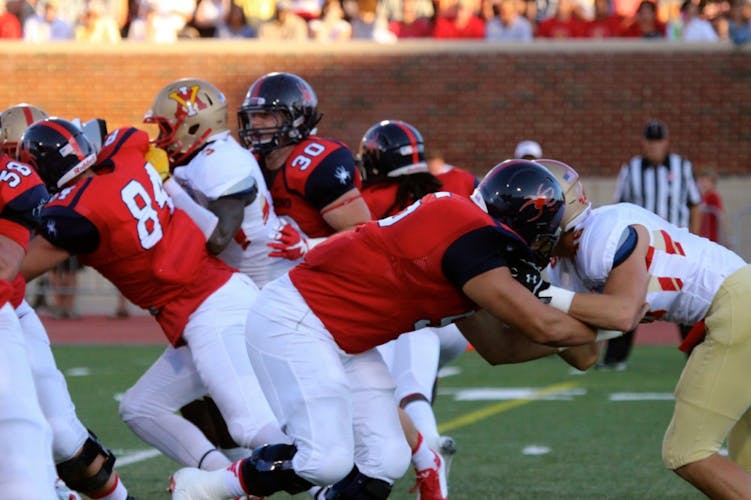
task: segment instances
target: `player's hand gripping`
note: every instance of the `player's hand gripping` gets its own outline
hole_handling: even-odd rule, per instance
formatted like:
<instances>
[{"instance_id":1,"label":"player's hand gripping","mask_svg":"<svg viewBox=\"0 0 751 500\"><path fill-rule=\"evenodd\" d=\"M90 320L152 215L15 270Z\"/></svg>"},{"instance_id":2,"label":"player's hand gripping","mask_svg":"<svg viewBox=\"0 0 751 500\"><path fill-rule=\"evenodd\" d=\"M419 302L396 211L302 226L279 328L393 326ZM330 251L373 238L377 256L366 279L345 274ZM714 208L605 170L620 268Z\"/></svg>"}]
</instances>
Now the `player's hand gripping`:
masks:
<instances>
[{"instance_id":1,"label":"player's hand gripping","mask_svg":"<svg viewBox=\"0 0 751 500\"><path fill-rule=\"evenodd\" d=\"M550 287L550 283L544 280L541 275L542 269L534 263L525 259L520 259L510 266L510 271L513 277L530 291L545 302L545 299L540 296L540 292L542 292Z\"/></svg>"},{"instance_id":2,"label":"player's hand gripping","mask_svg":"<svg viewBox=\"0 0 751 500\"><path fill-rule=\"evenodd\" d=\"M151 144L149 150L146 154L146 159L155 169L164 183L170 178L171 174L169 159L166 152L162 149L158 148Z\"/></svg>"},{"instance_id":3,"label":"player's hand gripping","mask_svg":"<svg viewBox=\"0 0 751 500\"><path fill-rule=\"evenodd\" d=\"M268 255L272 257L284 258L291 260L296 260L301 258L309 251L309 246L307 241L294 226L288 223L283 223L282 227L273 235L274 241L266 244L273 249Z\"/></svg>"}]
</instances>

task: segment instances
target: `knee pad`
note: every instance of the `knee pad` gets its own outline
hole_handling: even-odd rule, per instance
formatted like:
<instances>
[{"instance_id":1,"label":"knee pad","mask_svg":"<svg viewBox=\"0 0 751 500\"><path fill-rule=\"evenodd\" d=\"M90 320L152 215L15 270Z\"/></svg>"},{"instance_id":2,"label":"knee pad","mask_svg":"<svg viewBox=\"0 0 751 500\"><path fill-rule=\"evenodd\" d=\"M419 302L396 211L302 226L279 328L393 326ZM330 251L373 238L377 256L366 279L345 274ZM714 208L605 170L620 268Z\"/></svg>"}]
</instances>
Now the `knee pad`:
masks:
<instances>
[{"instance_id":1,"label":"knee pad","mask_svg":"<svg viewBox=\"0 0 751 500\"><path fill-rule=\"evenodd\" d=\"M277 444L275 445L265 445L255 449L249 458L241 462L241 477L249 493L256 496L269 496L276 492L283 490L292 495L298 494L311 488L313 484L297 475L292 466L292 458L297 451L295 445Z\"/></svg>"},{"instance_id":2,"label":"knee pad","mask_svg":"<svg viewBox=\"0 0 751 500\"><path fill-rule=\"evenodd\" d=\"M116 459L111 451L102 446L95 435L89 430L89 436L82 447L81 452L75 457L56 465L58 476L72 489L84 493L97 491L105 485L111 476ZM104 461L98 471L91 473L88 469L98 456L104 457Z\"/></svg>"},{"instance_id":3,"label":"knee pad","mask_svg":"<svg viewBox=\"0 0 751 500\"><path fill-rule=\"evenodd\" d=\"M372 478L361 473L356 465L346 477L332 486L326 493L325 500L379 500L386 499L389 495L392 488L391 484L383 480Z\"/></svg>"}]
</instances>

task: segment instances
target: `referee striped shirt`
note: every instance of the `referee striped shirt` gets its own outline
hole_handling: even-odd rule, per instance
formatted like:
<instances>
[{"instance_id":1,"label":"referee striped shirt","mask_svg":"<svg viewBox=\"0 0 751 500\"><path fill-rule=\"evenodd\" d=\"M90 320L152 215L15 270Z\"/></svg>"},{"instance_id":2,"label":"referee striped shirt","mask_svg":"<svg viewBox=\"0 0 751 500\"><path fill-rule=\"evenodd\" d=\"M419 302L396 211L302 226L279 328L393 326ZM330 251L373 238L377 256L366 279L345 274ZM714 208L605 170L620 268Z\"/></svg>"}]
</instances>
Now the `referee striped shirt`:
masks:
<instances>
[{"instance_id":1,"label":"referee striped shirt","mask_svg":"<svg viewBox=\"0 0 751 500\"><path fill-rule=\"evenodd\" d=\"M652 166L641 156L636 156L622 166L618 179L615 196L616 201L633 203L653 212L672 223L680 227L689 227L690 207L701 204L701 195L693 175L691 162L677 154L671 153L664 163L656 167Z\"/></svg>"}]
</instances>

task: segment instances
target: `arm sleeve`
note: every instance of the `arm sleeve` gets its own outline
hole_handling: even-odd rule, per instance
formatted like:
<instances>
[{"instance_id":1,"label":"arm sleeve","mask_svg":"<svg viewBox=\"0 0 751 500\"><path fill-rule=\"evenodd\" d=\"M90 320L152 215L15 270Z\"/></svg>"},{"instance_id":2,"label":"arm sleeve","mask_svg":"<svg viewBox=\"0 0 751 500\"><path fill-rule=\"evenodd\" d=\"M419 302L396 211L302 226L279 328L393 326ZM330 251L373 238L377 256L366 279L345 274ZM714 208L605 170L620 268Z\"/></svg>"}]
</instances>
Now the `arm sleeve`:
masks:
<instances>
[{"instance_id":1,"label":"arm sleeve","mask_svg":"<svg viewBox=\"0 0 751 500\"><path fill-rule=\"evenodd\" d=\"M633 226L628 226L624 230L616 247L612 268L614 269L628 258L633 252L638 242L638 234Z\"/></svg>"},{"instance_id":2,"label":"arm sleeve","mask_svg":"<svg viewBox=\"0 0 751 500\"><path fill-rule=\"evenodd\" d=\"M474 277L487 271L499 267L508 266L508 260L506 256L517 246L506 238L496 229L490 226L486 226L469 232L461 236L448 247L442 259L442 270L447 279L458 288L461 289L465 283Z\"/></svg>"},{"instance_id":3,"label":"arm sleeve","mask_svg":"<svg viewBox=\"0 0 751 500\"><path fill-rule=\"evenodd\" d=\"M0 217L16 223L30 230L34 230L39 223L41 210L48 199L49 195L46 189L43 185L36 185L10 201L3 209Z\"/></svg>"},{"instance_id":4,"label":"arm sleeve","mask_svg":"<svg viewBox=\"0 0 751 500\"><path fill-rule=\"evenodd\" d=\"M100 233L94 224L86 218L67 207L61 206L48 207L43 211L39 231L42 236L55 246L65 250L72 255L90 253L98 248L100 241Z\"/></svg>"},{"instance_id":5,"label":"arm sleeve","mask_svg":"<svg viewBox=\"0 0 751 500\"><path fill-rule=\"evenodd\" d=\"M355 183L356 171L353 155L347 148L341 147L329 154L316 166L307 179L305 187L305 199L319 211L347 192L357 187Z\"/></svg>"}]
</instances>

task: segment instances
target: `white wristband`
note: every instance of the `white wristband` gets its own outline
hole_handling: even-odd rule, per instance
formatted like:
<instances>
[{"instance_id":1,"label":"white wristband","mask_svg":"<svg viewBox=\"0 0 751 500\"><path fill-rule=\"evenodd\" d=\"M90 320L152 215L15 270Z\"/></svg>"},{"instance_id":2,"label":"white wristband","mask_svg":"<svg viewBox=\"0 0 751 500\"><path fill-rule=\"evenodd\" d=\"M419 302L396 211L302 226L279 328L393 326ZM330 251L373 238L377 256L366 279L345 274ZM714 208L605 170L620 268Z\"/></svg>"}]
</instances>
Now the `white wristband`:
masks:
<instances>
[{"instance_id":1,"label":"white wristband","mask_svg":"<svg viewBox=\"0 0 751 500\"><path fill-rule=\"evenodd\" d=\"M214 213L203 207L196 202L188 195L174 178L169 178L163 185L164 189L171 197L176 208L184 210L196 224L202 232L207 242L218 224L219 219Z\"/></svg>"},{"instance_id":2,"label":"white wristband","mask_svg":"<svg viewBox=\"0 0 751 500\"><path fill-rule=\"evenodd\" d=\"M608 330L598 329L597 334L595 340L597 342L611 339L616 338L622 336L624 332L613 330Z\"/></svg>"},{"instance_id":3,"label":"white wristband","mask_svg":"<svg viewBox=\"0 0 751 500\"><path fill-rule=\"evenodd\" d=\"M575 294L575 292L554 286L551 285L550 287L538 293L538 297L542 299L549 299L549 305L565 313L568 313Z\"/></svg>"}]
</instances>

